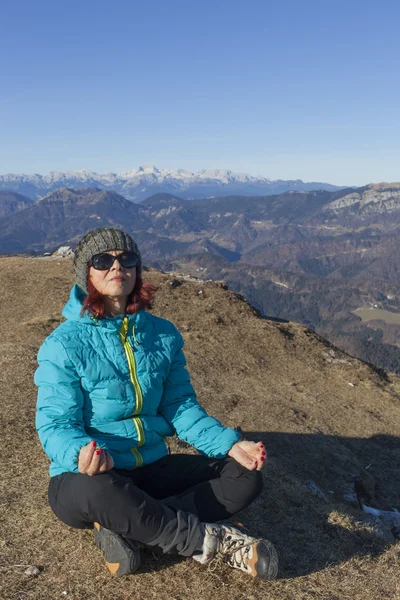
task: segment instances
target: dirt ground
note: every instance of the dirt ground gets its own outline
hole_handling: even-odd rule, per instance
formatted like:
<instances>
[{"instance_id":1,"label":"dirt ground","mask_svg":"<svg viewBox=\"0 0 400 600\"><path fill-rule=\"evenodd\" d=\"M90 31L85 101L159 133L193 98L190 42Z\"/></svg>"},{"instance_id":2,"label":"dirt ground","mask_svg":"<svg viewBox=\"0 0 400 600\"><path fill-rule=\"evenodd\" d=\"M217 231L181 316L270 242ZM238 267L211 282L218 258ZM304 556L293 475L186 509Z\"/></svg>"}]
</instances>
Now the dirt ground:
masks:
<instances>
[{"instance_id":1,"label":"dirt ground","mask_svg":"<svg viewBox=\"0 0 400 600\"><path fill-rule=\"evenodd\" d=\"M249 438L264 441L268 451L264 491L254 504L237 517L255 534L267 537L276 545L280 558L279 580L272 582L255 581L239 571L223 566L212 572L191 560L172 556L156 557L144 550L140 572L123 579L113 579L105 568L103 558L94 544L92 530L72 530L57 520L47 505L48 463L34 428L36 389L33 383L37 351L45 337L61 322L61 310L68 298L73 279L71 259L0 257L1 389L2 474L0 488L0 599L149 600L265 600L342 600L400 600L400 544L390 527L364 514L354 500L355 487L367 497L369 505L383 510L400 509L400 377L378 372L362 362L337 351L306 328L294 323L280 323L259 317L253 308L219 283L186 280L175 274L147 271L145 277L160 286L152 312L172 320L183 334L189 371L199 399L206 409L228 426L240 426ZM40 572L35 578L23 574L29 565L38 565ZM170 439L174 451L192 452ZM325 497L312 492L314 483ZM170 284L175 278L182 282L176 288Z\"/></svg>"}]
</instances>

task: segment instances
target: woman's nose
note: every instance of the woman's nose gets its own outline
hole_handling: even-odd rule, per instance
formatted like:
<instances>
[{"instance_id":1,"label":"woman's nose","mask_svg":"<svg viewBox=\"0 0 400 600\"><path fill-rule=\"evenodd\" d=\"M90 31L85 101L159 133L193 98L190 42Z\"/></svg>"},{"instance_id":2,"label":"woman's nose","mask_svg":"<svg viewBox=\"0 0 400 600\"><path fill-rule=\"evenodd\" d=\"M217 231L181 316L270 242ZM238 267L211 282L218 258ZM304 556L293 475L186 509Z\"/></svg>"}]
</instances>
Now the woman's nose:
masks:
<instances>
[{"instance_id":1,"label":"woman's nose","mask_svg":"<svg viewBox=\"0 0 400 600\"><path fill-rule=\"evenodd\" d=\"M115 270L120 271L124 270L124 269L118 260L116 259L113 264L112 266L112 270Z\"/></svg>"}]
</instances>

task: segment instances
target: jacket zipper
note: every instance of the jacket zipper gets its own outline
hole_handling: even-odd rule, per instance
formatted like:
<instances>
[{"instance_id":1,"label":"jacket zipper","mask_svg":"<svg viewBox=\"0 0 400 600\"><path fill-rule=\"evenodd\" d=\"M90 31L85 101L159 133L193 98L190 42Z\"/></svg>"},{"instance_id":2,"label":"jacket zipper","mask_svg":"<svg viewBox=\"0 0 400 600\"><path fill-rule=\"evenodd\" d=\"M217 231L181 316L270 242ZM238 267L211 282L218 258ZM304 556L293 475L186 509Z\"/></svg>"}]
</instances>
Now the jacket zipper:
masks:
<instances>
[{"instance_id":1,"label":"jacket zipper","mask_svg":"<svg viewBox=\"0 0 400 600\"><path fill-rule=\"evenodd\" d=\"M129 321L128 317L125 317L119 332L121 341L125 351L128 363L130 378L135 390L136 396L136 407L132 418L136 428L139 448L145 444L145 436L143 424L139 417L135 416L141 412L143 405L143 397L136 371L136 363L134 353L132 347L127 338L128 335ZM139 467L143 464L143 459L137 448L132 448L131 450L135 457L136 461L136 466ZM136 339L133 325L133 331L134 339Z\"/></svg>"}]
</instances>

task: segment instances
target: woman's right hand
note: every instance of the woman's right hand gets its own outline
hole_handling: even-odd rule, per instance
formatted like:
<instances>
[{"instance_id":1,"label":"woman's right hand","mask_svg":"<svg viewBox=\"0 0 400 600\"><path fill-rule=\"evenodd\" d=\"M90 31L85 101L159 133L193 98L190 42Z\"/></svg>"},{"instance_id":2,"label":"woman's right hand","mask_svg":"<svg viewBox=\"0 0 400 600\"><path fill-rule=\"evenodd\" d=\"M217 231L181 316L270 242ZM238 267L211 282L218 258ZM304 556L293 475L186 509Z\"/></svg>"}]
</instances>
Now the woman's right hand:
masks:
<instances>
[{"instance_id":1,"label":"woman's right hand","mask_svg":"<svg viewBox=\"0 0 400 600\"><path fill-rule=\"evenodd\" d=\"M114 463L113 459L109 453L101 449L96 450L97 443L92 439L89 443L80 450L78 461L78 469L81 474L86 474L91 476L108 471L114 467Z\"/></svg>"}]
</instances>

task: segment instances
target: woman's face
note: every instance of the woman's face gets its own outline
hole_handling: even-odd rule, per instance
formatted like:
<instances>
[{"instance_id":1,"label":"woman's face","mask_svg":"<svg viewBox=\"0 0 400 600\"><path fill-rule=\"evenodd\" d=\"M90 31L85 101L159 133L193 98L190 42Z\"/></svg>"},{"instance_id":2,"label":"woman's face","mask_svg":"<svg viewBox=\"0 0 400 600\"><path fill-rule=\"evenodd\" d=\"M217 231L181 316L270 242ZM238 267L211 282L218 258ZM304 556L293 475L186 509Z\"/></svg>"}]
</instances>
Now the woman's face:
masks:
<instances>
[{"instance_id":1,"label":"woman's face","mask_svg":"<svg viewBox=\"0 0 400 600\"><path fill-rule=\"evenodd\" d=\"M97 270L90 266L89 269L89 278L92 283L98 292L105 296L116 297L128 296L134 288L136 281L136 267L130 268L125 268L121 266L118 260L115 260L112 266L107 270ZM120 250L110 250L106 253L114 256L118 256L124 252Z\"/></svg>"}]
</instances>

